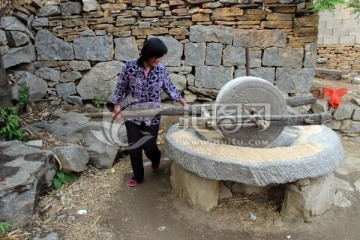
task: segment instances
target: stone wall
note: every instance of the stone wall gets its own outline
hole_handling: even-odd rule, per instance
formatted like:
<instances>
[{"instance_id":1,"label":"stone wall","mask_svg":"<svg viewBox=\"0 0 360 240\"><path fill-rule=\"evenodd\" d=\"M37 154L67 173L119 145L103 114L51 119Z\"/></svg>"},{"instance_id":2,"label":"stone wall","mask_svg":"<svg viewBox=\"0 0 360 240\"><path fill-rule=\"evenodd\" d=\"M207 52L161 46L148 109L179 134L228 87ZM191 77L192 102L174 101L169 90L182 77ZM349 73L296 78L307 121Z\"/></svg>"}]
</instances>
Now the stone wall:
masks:
<instances>
[{"instance_id":1,"label":"stone wall","mask_svg":"<svg viewBox=\"0 0 360 240\"><path fill-rule=\"evenodd\" d=\"M320 18L319 20L318 47L318 53L319 59L316 66L331 69L347 70L354 75L360 75L360 20L357 15L352 13L352 10L343 6L339 5L336 9L334 13L330 12L323 12L319 14Z\"/></svg>"},{"instance_id":2,"label":"stone wall","mask_svg":"<svg viewBox=\"0 0 360 240\"><path fill-rule=\"evenodd\" d=\"M54 98L53 104L59 104L59 97L69 102L81 104L82 100L93 99L109 100L118 74L125 61L138 57L143 42L150 36L159 36L170 49L164 60L173 80L188 101L214 99L218 91L224 83L236 77L245 75L245 48L249 47L250 57L250 74L263 78L273 83L285 94L308 93L312 84L316 59L318 15L310 15L308 10L312 3L310 0L223 0L219 1L207 0L130 1L126 0L76 0L72 1L60 0L45 1L33 0L28 4L15 7L14 16L1 19L0 41L5 67L9 73L14 72L21 82L31 84L37 89L35 98L50 97Z\"/></svg>"}]
</instances>

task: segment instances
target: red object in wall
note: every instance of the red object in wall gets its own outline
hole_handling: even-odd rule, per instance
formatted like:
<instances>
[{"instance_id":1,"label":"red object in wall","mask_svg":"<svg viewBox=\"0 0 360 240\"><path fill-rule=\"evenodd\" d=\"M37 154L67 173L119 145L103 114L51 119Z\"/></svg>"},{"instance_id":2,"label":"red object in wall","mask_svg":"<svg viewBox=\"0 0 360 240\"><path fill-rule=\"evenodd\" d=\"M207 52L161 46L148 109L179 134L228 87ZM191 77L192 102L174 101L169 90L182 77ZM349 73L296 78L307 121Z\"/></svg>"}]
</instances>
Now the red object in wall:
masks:
<instances>
[{"instance_id":1,"label":"red object in wall","mask_svg":"<svg viewBox=\"0 0 360 240\"><path fill-rule=\"evenodd\" d=\"M345 95L347 93L348 89L344 88L337 89L327 88L329 87L324 87L323 90L324 95L328 95L330 97L328 101L331 106L335 108L339 106L342 102L342 98L341 97Z\"/></svg>"}]
</instances>

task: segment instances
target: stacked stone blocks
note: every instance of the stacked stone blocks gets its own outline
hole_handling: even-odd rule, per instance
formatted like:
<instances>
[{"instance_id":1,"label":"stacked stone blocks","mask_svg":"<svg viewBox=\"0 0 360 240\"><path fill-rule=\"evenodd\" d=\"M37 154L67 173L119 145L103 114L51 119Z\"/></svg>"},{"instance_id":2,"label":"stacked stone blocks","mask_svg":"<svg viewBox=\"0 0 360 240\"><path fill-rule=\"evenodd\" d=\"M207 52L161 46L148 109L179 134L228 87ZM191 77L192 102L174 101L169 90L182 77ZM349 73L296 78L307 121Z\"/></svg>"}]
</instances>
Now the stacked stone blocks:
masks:
<instances>
[{"instance_id":1,"label":"stacked stone blocks","mask_svg":"<svg viewBox=\"0 0 360 240\"><path fill-rule=\"evenodd\" d=\"M222 85L233 78L245 75L245 47L250 49L250 74L273 82L284 94L309 93L314 73L316 54L317 28L318 15L308 14L312 3L308 0L292 1L274 0L256 1L250 0L232 1L228 0L220 1L207 0L143 1L113 0L42 1L33 0L28 4L17 6L13 17L2 18L2 28L0 32L0 44L5 66L10 71L17 71L20 66L28 64L31 79L35 77L47 81L49 97L76 100L101 99L108 102L118 74L126 61L138 57L143 41L152 36L160 37L168 47L169 51L164 60L178 88L185 93L185 97L193 101L197 99L209 100L214 98Z\"/></svg>"},{"instance_id":2,"label":"stacked stone blocks","mask_svg":"<svg viewBox=\"0 0 360 240\"><path fill-rule=\"evenodd\" d=\"M319 47L318 52L319 59L321 59L316 66L323 68L343 70L348 70L353 75L359 75L360 71L360 21L357 14L352 13L352 9L346 8L345 6L339 5L334 12L324 12L320 13L319 25L318 43Z\"/></svg>"}]
</instances>

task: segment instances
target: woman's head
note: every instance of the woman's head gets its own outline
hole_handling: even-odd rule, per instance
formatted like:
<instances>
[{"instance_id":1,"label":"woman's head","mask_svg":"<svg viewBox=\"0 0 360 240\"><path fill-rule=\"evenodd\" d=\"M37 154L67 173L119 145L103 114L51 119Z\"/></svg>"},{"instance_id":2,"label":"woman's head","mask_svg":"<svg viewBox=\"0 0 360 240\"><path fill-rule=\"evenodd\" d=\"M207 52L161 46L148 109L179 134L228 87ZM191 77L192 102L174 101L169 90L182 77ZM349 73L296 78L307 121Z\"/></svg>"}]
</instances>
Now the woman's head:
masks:
<instances>
[{"instance_id":1,"label":"woman's head","mask_svg":"<svg viewBox=\"0 0 360 240\"><path fill-rule=\"evenodd\" d=\"M141 55L140 60L143 62L159 62L155 60L157 59L158 60L162 58L167 52L168 50L166 46L163 41L158 38L150 38L145 42L143 47L141 51Z\"/></svg>"}]
</instances>

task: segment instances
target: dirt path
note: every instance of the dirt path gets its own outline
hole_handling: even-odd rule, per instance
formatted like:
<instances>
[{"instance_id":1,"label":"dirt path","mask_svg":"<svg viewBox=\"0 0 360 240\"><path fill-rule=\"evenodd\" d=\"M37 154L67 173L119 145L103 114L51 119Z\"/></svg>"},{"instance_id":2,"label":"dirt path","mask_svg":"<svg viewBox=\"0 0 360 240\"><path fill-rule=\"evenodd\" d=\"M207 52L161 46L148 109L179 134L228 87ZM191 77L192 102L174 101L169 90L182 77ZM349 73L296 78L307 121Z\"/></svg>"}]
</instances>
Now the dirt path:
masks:
<instances>
[{"instance_id":1,"label":"dirt path","mask_svg":"<svg viewBox=\"0 0 360 240\"><path fill-rule=\"evenodd\" d=\"M360 209L359 205L360 199L358 193L352 193L347 196L352 203L352 208L341 208L334 206L317 220L311 223L288 223L281 226L274 225L274 220L278 219L277 215L267 215L268 219L250 220L247 206L235 206L231 204L226 205L232 210L227 212L225 217L221 209L227 204L221 205L209 212L194 210L179 200L172 194L169 181L171 164L168 160L162 166L159 172L153 173L149 167L146 172L146 181L134 189L126 186L126 178L122 182L116 197L108 212L108 217L106 225L111 226L116 239L242 239L348 239L360 239L360 233L359 223ZM354 173L348 177L352 179L359 179L359 173ZM258 215L261 219L261 213L267 212L259 208ZM125 173L126 177L130 177L131 173ZM240 218L244 221L236 221Z\"/></svg>"}]
</instances>

